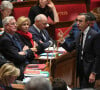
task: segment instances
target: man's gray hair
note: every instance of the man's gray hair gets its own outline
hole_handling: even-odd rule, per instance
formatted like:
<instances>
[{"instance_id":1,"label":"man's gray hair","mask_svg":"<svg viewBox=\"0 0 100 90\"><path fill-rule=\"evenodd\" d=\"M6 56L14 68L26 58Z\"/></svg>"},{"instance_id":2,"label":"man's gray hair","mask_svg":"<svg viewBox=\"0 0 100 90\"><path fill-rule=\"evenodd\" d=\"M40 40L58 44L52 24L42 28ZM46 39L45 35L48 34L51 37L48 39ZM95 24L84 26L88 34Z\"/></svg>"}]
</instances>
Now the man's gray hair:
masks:
<instances>
[{"instance_id":1,"label":"man's gray hair","mask_svg":"<svg viewBox=\"0 0 100 90\"><path fill-rule=\"evenodd\" d=\"M40 14L36 16L34 20L36 21L36 20L40 21L44 18L47 18L44 14Z\"/></svg>"},{"instance_id":2,"label":"man's gray hair","mask_svg":"<svg viewBox=\"0 0 100 90\"><path fill-rule=\"evenodd\" d=\"M2 1L1 4L0 8L1 10L5 10L6 8L11 9L13 9L13 4L9 1Z\"/></svg>"},{"instance_id":3,"label":"man's gray hair","mask_svg":"<svg viewBox=\"0 0 100 90\"><path fill-rule=\"evenodd\" d=\"M12 20L10 19L16 19L12 16L8 16L6 17L2 20L3 26L4 27L6 26L4 25L10 24L8 23Z\"/></svg>"},{"instance_id":4,"label":"man's gray hair","mask_svg":"<svg viewBox=\"0 0 100 90\"><path fill-rule=\"evenodd\" d=\"M26 82L25 89L26 90L52 90L52 86L50 81L43 77L32 77L30 81L27 83Z\"/></svg>"}]
</instances>

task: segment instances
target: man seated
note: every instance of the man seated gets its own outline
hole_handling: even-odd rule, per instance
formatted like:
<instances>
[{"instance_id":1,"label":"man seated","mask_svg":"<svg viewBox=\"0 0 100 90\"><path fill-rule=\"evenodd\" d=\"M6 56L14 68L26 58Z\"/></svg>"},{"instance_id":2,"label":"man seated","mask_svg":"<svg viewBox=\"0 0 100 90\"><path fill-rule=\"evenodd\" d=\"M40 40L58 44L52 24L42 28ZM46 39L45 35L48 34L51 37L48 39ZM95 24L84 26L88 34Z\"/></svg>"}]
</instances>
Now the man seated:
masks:
<instances>
[{"instance_id":1,"label":"man seated","mask_svg":"<svg viewBox=\"0 0 100 90\"><path fill-rule=\"evenodd\" d=\"M50 82L50 81L43 77L38 77L40 76L36 77L32 77L30 80L30 81L25 84L25 90L52 90L52 86Z\"/></svg>"},{"instance_id":2,"label":"man seated","mask_svg":"<svg viewBox=\"0 0 100 90\"><path fill-rule=\"evenodd\" d=\"M54 81L53 79L52 84L53 90L70 90L72 89L68 87L67 84L63 79L59 78L54 78Z\"/></svg>"},{"instance_id":3,"label":"man seated","mask_svg":"<svg viewBox=\"0 0 100 90\"><path fill-rule=\"evenodd\" d=\"M33 41L34 39L37 43L40 51L40 53L45 51L44 50L44 49L50 47L48 46L52 46L53 45L53 41L49 35L46 29L44 29L50 25L47 23L47 17L45 15L41 14L37 15L35 18L35 22L29 29L29 31L32 33L33 37Z\"/></svg>"},{"instance_id":4,"label":"man seated","mask_svg":"<svg viewBox=\"0 0 100 90\"><path fill-rule=\"evenodd\" d=\"M6 59L12 61L15 65L16 66L19 68L20 68L21 72L23 73L24 68L27 64L32 63L34 63L34 56L33 51L36 51L36 49L32 48L27 47L29 46L24 45L20 39L15 33L17 29L16 21L14 17L12 16L7 16L9 17L5 17L3 20L3 24L5 32L3 34L0 38L0 51L4 56Z\"/></svg>"}]
</instances>

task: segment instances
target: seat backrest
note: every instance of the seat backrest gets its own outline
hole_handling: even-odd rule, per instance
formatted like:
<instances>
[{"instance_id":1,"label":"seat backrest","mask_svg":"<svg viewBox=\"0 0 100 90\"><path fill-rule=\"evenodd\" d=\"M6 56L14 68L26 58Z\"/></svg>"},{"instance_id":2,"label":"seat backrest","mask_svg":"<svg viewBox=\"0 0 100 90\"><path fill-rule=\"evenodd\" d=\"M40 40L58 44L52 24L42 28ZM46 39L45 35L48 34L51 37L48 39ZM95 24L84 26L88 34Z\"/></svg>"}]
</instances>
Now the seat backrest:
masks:
<instances>
[{"instance_id":1,"label":"seat backrest","mask_svg":"<svg viewBox=\"0 0 100 90\"><path fill-rule=\"evenodd\" d=\"M86 5L84 4L66 4L62 5L55 5L56 8L60 19L60 21L71 21L75 20L76 17L79 13L86 12ZM19 8L14 8L13 13L13 14L16 19L21 16L28 16L30 8L31 7L17 7Z\"/></svg>"},{"instance_id":2,"label":"seat backrest","mask_svg":"<svg viewBox=\"0 0 100 90\"><path fill-rule=\"evenodd\" d=\"M60 38L58 37L58 33L60 32L59 30L61 30L63 33L65 33L64 35L65 38L69 33L72 28L72 27L63 27L63 28L57 28L55 29L55 40L58 40ZM66 32L66 33L65 32Z\"/></svg>"},{"instance_id":3,"label":"seat backrest","mask_svg":"<svg viewBox=\"0 0 100 90\"><path fill-rule=\"evenodd\" d=\"M30 8L31 7L21 7L17 8L14 8L13 13L14 16L16 20L21 16L26 16L27 18Z\"/></svg>"},{"instance_id":4,"label":"seat backrest","mask_svg":"<svg viewBox=\"0 0 100 90\"><path fill-rule=\"evenodd\" d=\"M91 0L90 4L91 2L90 6L90 10L93 10L95 8L100 7L100 0Z\"/></svg>"},{"instance_id":5,"label":"seat backrest","mask_svg":"<svg viewBox=\"0 0 100 90\"><path fill-rule=\"evenodd\" d=\"M80 13L86 12L87 11L86 8L86 4L65 4L63 5L55 5L56 8L59 16L59 18L61 22L64 21L71 21L75 20L76 16Z\"/></svg>"}]
</instances>

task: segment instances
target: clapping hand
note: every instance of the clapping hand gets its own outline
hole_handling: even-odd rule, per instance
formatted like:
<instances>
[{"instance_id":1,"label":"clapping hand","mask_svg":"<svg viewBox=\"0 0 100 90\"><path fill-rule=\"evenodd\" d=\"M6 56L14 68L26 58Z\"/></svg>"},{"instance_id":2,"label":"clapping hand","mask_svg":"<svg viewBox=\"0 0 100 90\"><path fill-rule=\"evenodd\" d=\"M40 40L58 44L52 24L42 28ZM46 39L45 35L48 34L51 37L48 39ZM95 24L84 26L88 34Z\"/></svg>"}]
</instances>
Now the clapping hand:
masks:
<instances>
[{"instance_id":1,"label":"clapping hand","mask_svg":"<svg viewBox=\"0 0 100 90\"><path fill-rule=\"evenodd\" d=\"M37 52L37 48L30 48L33 52Z\"/></svg>"},{"instance_id":2,"label":"clapping hand","mask_svg":"<svg viewBox=\"0 0 100 90\"><path fill-rule=\"evenodd\" d=\"M57 41L60 43L64 41L64 32L63 34L62 30L59 29L59 33L57 35L59 39Z\"/></svg>"}]
</instances>

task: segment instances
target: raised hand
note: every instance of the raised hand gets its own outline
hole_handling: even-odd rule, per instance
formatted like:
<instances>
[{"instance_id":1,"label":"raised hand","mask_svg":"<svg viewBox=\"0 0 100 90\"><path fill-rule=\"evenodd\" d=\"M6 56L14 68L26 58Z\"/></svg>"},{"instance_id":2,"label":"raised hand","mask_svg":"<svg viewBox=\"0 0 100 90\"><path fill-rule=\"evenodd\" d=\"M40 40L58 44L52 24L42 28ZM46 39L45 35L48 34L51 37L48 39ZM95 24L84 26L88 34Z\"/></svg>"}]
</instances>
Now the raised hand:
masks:
<instances>
[{"instance_id":1,"label":"raised hand","mask_svg":"<svg viewBox=\"0 0 100 90\"><path fill-rule=\"evenodd\" d=\"M60 43L64 41L64 32L63 34L62 30L59 29L59 33L57 35L59 39L56 41Z\"/></svg>"},{"instance_id":2,"label":"raised hand","mask_svg":"<svg viewBox=\"0 0 100 90\"><path fill-rule=\"evenodd\" d=\"M51 9L55 8L54 3L50 0L48 1L48 5Z\"/></svg>"}]
</instances>

